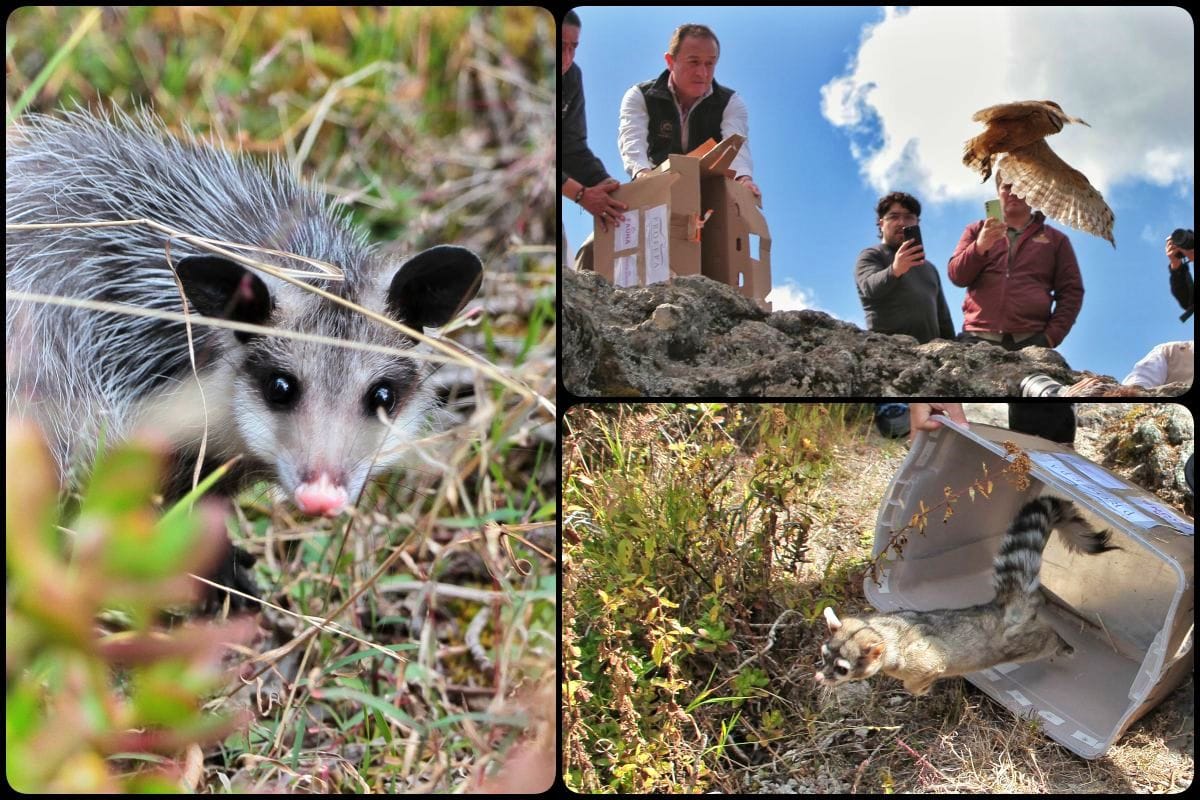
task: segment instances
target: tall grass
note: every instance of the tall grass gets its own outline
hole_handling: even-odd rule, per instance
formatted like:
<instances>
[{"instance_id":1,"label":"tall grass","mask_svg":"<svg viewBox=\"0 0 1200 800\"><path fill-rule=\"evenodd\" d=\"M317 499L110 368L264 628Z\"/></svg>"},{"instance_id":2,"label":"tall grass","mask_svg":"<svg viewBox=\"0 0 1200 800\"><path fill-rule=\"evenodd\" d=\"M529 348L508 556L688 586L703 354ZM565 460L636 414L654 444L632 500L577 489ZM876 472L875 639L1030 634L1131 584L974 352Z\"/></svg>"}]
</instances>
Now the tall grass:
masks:
<instances>
[{"instance_id":1,"label":"tall grass","mask_svg":"<svg viewBox=\"0 0 1200 800\"><path fill-rule=\"evenodd\" d=\"M854 436L866 411L860 406L666 404L615 406L576 406L566 416L563 485L564 756L567 785L581 792L703 791L729 731L730 720L748 701L764 697L765 673L754 666L755 655L783 611L809 608L814 600L779 578L803 558L812 509L805 509L811 494L832 467L834 445Z\"/></svg>"}]
</instances>

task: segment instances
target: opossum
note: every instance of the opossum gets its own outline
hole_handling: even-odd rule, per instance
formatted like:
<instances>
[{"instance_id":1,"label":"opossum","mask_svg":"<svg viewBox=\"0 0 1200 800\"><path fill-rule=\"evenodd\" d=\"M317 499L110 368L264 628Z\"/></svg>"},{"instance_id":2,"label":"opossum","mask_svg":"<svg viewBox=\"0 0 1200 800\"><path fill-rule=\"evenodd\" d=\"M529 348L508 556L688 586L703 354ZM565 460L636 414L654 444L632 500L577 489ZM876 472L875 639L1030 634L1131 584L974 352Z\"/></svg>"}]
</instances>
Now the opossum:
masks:
<instances>
[{"instance_id":1,"label":"opossum","mask_svg":"<svg viewBox=\"0 0 1200 800\"><path fill-rule=\"evenodd\" d=\"M193 325L196 380L183 323L10 299L6 299L7 410L36 420L46 432L64 483L79 484L101 441L117 442L141 427L154 427L168 436L179 469L171 495L186 487L201 438L207 406L207 455L214 463L242 454L242 474L266 473L308 515L336 515L355 497L369 477L393 463L405 440L420 436L435 400L425 381L429 364L413 357L341 348L295 339ZM153 113L74 109L60 117L29 115L8 131L5 220L9 223L67 223L147 218L185 233L318 259L342 269L344 280L311 280L320 288L417 329L444 325L474 296L481 282L482 263L469 249L444 245L428 249L399 264L385 257L314 189L294 176L279 157L256 163L189 132L171 137ZM183 302L172 265L193 313L411 351L416 343L397 331L287 282L145 225L111 227L71 227L6 231L6 289L182 312ZM240 253L280 267L305 268L304 263L256 251Z\"/></svg>"}]
</instances>

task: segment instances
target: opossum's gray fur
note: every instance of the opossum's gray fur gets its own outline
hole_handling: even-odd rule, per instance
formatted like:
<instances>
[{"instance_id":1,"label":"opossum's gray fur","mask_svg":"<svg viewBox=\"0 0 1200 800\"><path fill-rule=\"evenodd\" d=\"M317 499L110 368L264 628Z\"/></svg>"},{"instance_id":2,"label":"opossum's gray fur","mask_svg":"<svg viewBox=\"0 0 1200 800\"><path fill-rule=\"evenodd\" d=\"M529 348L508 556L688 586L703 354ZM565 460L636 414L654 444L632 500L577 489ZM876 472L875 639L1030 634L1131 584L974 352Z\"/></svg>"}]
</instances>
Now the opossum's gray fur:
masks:
<instances>
[{"instance_id":1,"label":"opossum's gray fur","mask_svg":"<svg viewBox=\"0 0 1200 800\"><path fill-rule=\"evenodd\" d=\"M29 115L8 131L6 214L7 223L74 222L147 218L190 234L298 254L334 264L343 270L345 281L314 281L315 285L379 313L400 317L389 305L388 286L400 263L389 263L314 189L297 180L279 157L251 161L191 135L165 136L163 124L149 112L73 111L61 117ZM290 493L314 464L341 472L352 494L360 488L382 442L385 464L403 439L417 437L433 402L422 382L427 367L414 359L324 346L280 337L255 336L239 341L231 332L194 324L195 350L209 413L209 453L214 459L244 453L250 466L265 467ZM137 424L163 425L176 448L191 453L200 439L200 411L183 325L174 322L10 300L6 302L7 403L9 412L33 416L46 430L63 477L72 482L91 462L102 431L109 442L126 437ZM183 302L167 261L167 235L146 225L6 232L6 289L112 302L179 313ZM255 273L270 292L272 326L399 348L411 348L414 342L396 331L265 274ZM304 389L297 407L283 414L265 405L262 395L263 370L284 369L301 377ZM362 408L362 392L382 378L392 382L401 398L390 434ZM211 253L182 239L169 241L172 261ZM301 263L238 250L256 259L296 269Z\"/></svg>"}]
</instances>

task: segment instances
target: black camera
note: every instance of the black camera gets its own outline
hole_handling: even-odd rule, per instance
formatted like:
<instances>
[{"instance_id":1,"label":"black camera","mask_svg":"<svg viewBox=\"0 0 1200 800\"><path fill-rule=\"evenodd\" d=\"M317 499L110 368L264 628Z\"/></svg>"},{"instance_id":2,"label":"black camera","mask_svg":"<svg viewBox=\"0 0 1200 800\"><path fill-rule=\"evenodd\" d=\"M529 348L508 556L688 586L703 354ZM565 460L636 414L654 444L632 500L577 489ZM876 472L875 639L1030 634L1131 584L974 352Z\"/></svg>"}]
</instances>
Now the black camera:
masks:
<instances>
[{"instance_id":1,"label":"black camera","mask_svg":"<svg viewBox=\"0 0 1200 800\"><path fill-rule=\"evenodd\" d=\"M1173 231L1170 237L1171 242L1177 247L1183 250L1194 250L1195 244L1195 237L1194 230L1180 228Z\"/></svg>"}]
</instances>

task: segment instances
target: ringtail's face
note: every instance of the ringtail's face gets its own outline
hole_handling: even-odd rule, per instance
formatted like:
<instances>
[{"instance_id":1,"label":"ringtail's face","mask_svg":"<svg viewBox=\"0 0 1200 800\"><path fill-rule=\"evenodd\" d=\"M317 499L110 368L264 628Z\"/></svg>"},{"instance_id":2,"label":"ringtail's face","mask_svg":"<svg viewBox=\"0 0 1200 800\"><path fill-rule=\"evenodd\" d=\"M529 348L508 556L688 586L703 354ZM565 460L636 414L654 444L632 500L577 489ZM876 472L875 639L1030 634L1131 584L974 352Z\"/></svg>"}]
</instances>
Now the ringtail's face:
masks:
<instances>
[{"instance_id":1,"label":"ringtail's face","mask_svg":"<svg viewBox=\"0 0 1200 800\"><path fill-rule=\"evenodd\" d=\"M852 618L840 621L831 607L826 607L824 614L830 636L821 647L821 664L813 679L819 684L831 687L850 681L867 679L879 671L883 664L883 656L886 645L877 631L860 620Z\"/></svg>"},{"instance_id":2,"label":"ringtail's face","mask_svg":"<svg viewBox=\"0 0 1200 800\"><path fill-rule=\"evenodd\" d=\"M424 384L429 370L418 360L404 356L415 344L411 338L364 315L290 285L268 284L240 265L221 257L199 256L181 260L176 268L189 300L202 314L377 347L381 350L349 349L303 339L238 332L229 338L237 342L226 358L232 373L231 396L214 398L228 407L230 421L238 430L242 450L271 469L274 479L304 515L335 516L353 502L368 478L399 461L407 443L421 437L433 403L433 393ZM338 291L347 299L416 330L444 325L471 299L480 285L480 260L464 248L441 246L424 251L403 264L378 285L345 285Z\"/></svg>"}]
</instances>

